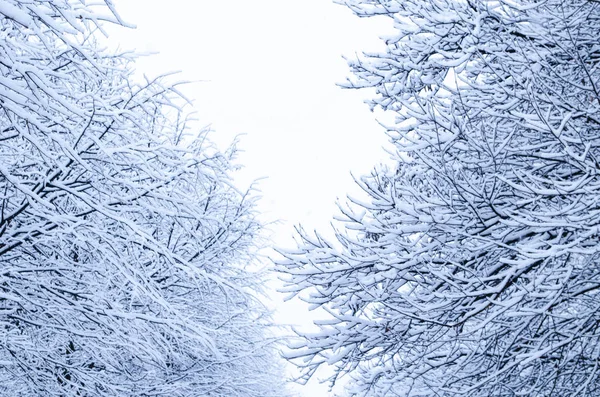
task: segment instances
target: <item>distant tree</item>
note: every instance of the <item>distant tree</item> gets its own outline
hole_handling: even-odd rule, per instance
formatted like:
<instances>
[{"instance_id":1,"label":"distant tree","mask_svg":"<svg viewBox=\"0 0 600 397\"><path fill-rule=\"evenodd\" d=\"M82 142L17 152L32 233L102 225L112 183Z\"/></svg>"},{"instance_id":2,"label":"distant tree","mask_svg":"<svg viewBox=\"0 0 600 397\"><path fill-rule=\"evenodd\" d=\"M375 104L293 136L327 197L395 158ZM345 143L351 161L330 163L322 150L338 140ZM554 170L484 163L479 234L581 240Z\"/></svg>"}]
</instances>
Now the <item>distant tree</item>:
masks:
<instances>
[{"instance_id":1,"label":"distant tree","mask_svg":"<svg viewBox=\"0 0 600 397\"><path fill-rule=\"evenodd\" d=\"M210 146L205 131L190 137L176 87L158 79L139 84L132 76L133 55L107 52L96 44L95 35L103 22L123 24L109 0L91 5L79 0L0 0L0 394L4 396L278 396L286 395L274 357L273 340L268 338L268 314L257 298L264 284L259 275L248 270L261 226L255 218L253 195L236 190L231 182L233 148L223 153Z\"/></svg>"},{"instance_id":2,"label":"distant tree","mask_svg":"<svg viewBox=\"0 0 600 397\"><path fill-rule=\"evenodd\" d=\"M320 365L334 365L337 375L349 374L347 393L353 396L455 396L484 397L600 396L600 2L591 0L340 0L361 17L382 16L392 19L397 33L386 38L387 51L366 55L350 63L354 76L348 87L374 87L378 95L369 103L395 115L395 123L386 128L394 147L396 166L389 170L382 167L357 181L369 199L352 199L342 210L335 243L300 230L298 249L286 251L279 265L288 283L286 290L329 312L330 319L319 322L321 332L308 334L287 354L310 376Z\"/></svg>"}]
</instances>

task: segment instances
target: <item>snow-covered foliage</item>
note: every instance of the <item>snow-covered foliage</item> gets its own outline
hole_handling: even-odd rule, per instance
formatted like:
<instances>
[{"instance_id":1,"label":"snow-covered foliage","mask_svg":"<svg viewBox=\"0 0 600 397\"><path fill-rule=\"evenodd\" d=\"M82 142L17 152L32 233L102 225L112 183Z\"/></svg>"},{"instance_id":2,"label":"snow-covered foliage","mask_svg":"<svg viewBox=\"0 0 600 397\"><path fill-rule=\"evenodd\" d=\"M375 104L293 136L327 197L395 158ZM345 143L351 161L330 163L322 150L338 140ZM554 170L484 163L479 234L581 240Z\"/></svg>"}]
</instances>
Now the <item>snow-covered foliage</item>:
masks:
<instances>
[{"instance_id":1,"label":"snow-covered foliage","mask_svg":"<svg viewBox=\"0 0 600 397\"><path fill-rule=\"evenodd\" d=\"M354 396L467 396L471 397L546 396L576 397L600 395L600 10L600 2L592 0L340 0L361 17L390 17L398 34L385 38L388 50L351 61L354 78L347 84L352 87L374 87L378 95L369 103L396 115L396 123L387 127L398 165L392 170L380 169L357 181L370 198L343 206L335 244L301 231L298 248L285 252L279 266L288 282L287 290L328 311L330 319L319 322L321 332L306 335L288 354L309 375L322 364L334 365L338 374L349 374L347 393Z\"/></svg>"},{"instance_id":2,"label":"snow-covered foliage","mask_svg":"<svg viewBox=\"0 0 600 397\"><path fill-rule=\"evenodd\" d=\"M247 270L260 226L254 216L254 196L238 191L230 184L232 150L222 153L211 147L202 131L197 137L187 136L186 118L180 110L182 101L174 86L159 78L139 85L131 76L131 55L111 53L97 46L94 36L104 22L122 24L110 0L89 5L83 0L0 0L0 330L0 394L4 396L284 396L273 358L273 343L264 334L269 320L256 295L263 285L258 276Z\"/></svg>"}]
</instances>

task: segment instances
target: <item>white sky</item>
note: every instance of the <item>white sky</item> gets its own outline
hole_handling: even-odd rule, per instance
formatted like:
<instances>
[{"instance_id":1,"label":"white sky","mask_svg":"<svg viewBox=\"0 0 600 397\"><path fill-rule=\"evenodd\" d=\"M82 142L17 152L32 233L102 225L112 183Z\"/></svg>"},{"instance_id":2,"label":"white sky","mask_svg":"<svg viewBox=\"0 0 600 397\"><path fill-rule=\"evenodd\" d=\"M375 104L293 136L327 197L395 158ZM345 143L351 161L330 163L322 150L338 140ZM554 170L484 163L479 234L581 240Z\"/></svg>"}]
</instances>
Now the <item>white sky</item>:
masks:
<instances>
[{"instance_id":1,"label":"white sky","mask_svg":"<svg viewBox=\"0 0 600 397\"><path fill-rule=\"evenodd\" d=\"M203 81L190 86L184 91L193 101L202 125L211 124L213 141L224 147L237 135L244 134L239 146L243 151L238 160L245 167L239 178L241 184L260 177L269 177L259 183L263 198L259 207L270 220L279 219L283 221L273 228L275 245L290 246L293 225L302 223L306 229L325 230L336 211L335 200L356 191L349 172L360 175L368 172L378 162L386 161L388 156L382 148L386 141L384 132L362 100L370 96L370 92L341 89L335 85L350 74L342 55L353 57L355 52L382 49L378 36L390 29L388 21L359 19L347 9L328 0L169 0L115 0L116 8L126 21L138 25L136 30L112 32L111 40L118 40L123 48L160 53L139 60L136 67L151 76L181 69L181 79ZM278 320L284 322L307 322L310 317L301 304L283 305ZM302 396L313 397L327 396L326 388L315 383L299 389Z\"/></svg>"}]
</instances>

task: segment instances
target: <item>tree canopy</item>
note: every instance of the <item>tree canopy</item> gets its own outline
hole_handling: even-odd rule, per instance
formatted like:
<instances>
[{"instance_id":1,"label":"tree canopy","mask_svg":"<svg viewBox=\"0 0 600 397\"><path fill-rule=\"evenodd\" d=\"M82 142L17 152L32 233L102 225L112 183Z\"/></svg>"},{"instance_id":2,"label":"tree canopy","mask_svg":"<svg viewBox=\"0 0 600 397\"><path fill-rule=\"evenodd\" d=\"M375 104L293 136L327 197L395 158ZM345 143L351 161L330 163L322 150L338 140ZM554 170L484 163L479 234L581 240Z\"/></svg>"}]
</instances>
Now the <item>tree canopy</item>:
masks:
<instances>
[{"instance_id":1,"label":"tree canopy","mask_svg":"<svg viewBox=\"0 0 600 397\"><path fill-rule=\"evenodd\" d=\"M395 122L385 126L393 147L394 168L381 167L357 180L368 198L353 198L340 209L335 242L300 230L297 249L283 250L279 268L287 282L286 291L328 311L329 319L318 322L321 332L301 334L302 338L288 353L308 378L319 366L332 365L336 370L333 383L344 373L349 377L347 393L354 396L573 396L594 396L600 394L600 267L599 262L600 132L600 3L592 0L339 0L361 17L389 18L397 32L385 38L386 52L367 54L349 62L354 76L346 85L352 88L375 88L377 95L368 102L395 116Z\"/></svg>"},{"instance_id":2,"label":"tree canopy","mask_svg":"<svg viewBox=\"0 0 600 397\"><path fill-rule=\"evenodd\" d=\"M211 146L204 131L192 134L178 87L164 78L142 81L133 77L134 55L102 49L97 39L104 23L124 25L110 0L93 3L67 0L1 0L0 5L0 328L0 395L89 396L285 396L274 358L273 341L268 335L268 313L256 297L264 284L258 274L249 270L261 224L255 219L254 195L236 190L231 181L235 148L222 152Z\"/></svg>"}]
</instances>

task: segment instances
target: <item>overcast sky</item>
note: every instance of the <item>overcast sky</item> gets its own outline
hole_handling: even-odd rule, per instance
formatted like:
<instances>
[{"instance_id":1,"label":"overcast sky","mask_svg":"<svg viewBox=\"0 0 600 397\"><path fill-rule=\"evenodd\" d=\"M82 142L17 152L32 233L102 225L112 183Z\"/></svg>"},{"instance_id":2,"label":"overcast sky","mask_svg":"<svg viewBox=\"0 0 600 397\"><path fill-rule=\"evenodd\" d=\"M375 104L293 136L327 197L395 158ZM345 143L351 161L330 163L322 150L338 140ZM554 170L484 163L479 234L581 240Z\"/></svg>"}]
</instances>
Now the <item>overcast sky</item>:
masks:
<instances>
[{"instance_id":1,"label":"overcast sky","mask_svg":"<svg viewBox=\"0 0 600 397\"><path fill-rule=\"evenodd\" d=\"M390 26L388 21L358 19L347 9L328 0L169 0L115 0L118 11L127 22L137 25L136 30L111 32L111 40L119 41L124 48L159 53L139 60L137 68L150 76L180 69L182 79L200 81L186 88L185 94L194 100L194 106L203 125L211 124L213 140L223 147L237 135L244 134L239 147L244 150L238 160L245 167L238 179L242 185L261 177L268 177L259 184L263 197L260 207L267 219L283 221L273 229L275 245L290 246L293 225L301 223L308 229L326 229L335 210L336 197L343 199L348 192L356 192L350 173L360 176L388 157L382 148L386 141L385 134L364 102L370 92L339 89L335 83L345 80L349 72L342 55L353 57L357 51L382 49L379 38ZM286 322L307 321L304 306L284 306L278 320ZM314 384L301 390L303 396L314 397L327 396L325 389Z\"/></svg>"}]
</instances>

